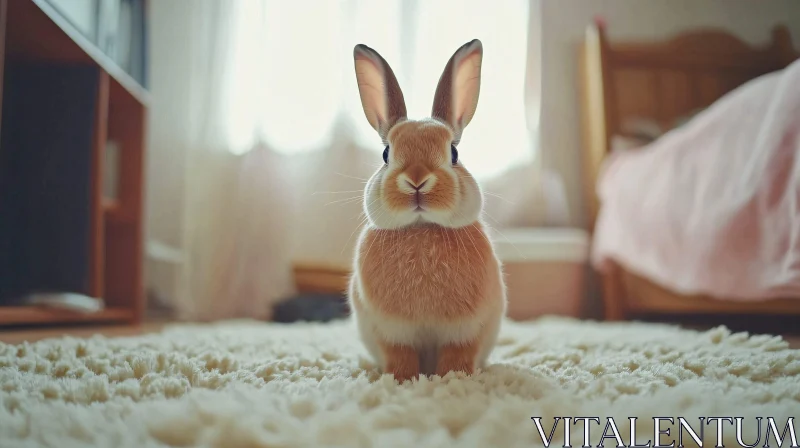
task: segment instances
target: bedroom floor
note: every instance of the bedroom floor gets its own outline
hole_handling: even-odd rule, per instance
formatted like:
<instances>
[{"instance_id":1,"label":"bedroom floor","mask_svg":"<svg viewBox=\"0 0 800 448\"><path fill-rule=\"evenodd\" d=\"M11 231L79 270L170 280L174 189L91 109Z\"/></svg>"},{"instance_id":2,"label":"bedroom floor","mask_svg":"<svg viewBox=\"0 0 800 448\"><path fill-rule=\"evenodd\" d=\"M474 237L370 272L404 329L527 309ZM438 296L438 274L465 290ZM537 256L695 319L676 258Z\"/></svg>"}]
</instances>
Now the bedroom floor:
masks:
<instances>
[{"instance_id":1,"label":"bedroom floor","mask_svg":"<svg viewBox=\"0 0 800 448\"><path fill-rule=\"evenodd\" d=\"M150 320L139 326L93 326L46 328L34 328L7 330L0 330L0 342L10 344L19 344L26 341L32 342L44 339L66 336L81 338L86 338L96 334L100 334L107 337L116 337L133 336L160 331L165 325L172 323L166 320ZM800 333L784 334L781 336L788 342L791 348L800 349ZM697 330L707 330L714 326L690 324L681 326L685 328Z\"/></svg>"},{"instance_id":2,"label":"bedroom floor","mask_svg":"<svg viewBox=\"0 0 800 448\"><path fill-rule=\"evenodd\" d=\"M637 432L653 434L653 415L698 416L734 409L746 416L768 414L781 422L795 414L800 400L800 353L769 337L753 337L720 329L697 333L668 326L626 322L605 324L564 318L546 318L534 323L507 322L494 353L497 361L471 377L456 372L400 384L381 372L367 356L354 326L348 323L280 325L243 321L205 325L168 325L159 334L134 335L161 330L163 323L151 323L139 328L119 327L71 329L70 334L85 337L93 332L133 338L55 339L18 347L0 344L0 439L4 446L85 446L89 447L200 446L227 448L263 446L407 446L428 447L543 446L531 416L602 415L620 422L620 434L630 434L627 416L638 416ZM57 335L64 330L29 331L4 332L2 340L32 339ZM575 426L569 434L573 445L583 436L583 427ZM736 445L733 431L726 431L725 446ZM562 431L556 431L553 446L565 445ZM746 441L754 437L755 425L745 426Z\"/></svg>"}]
</instances>

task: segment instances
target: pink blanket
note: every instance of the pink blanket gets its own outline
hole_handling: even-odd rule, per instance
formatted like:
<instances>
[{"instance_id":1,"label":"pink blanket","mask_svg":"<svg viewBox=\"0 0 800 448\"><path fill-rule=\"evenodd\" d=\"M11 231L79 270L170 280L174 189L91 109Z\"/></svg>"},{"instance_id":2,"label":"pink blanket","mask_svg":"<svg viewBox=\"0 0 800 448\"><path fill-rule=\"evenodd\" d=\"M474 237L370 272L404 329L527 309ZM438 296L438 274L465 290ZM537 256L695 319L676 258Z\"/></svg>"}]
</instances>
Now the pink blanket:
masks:
<instances>
[{"instance_id":1,"label":"pink blanket","mask_svg":"<svg viewBox=\"0 0 800 448\"><path fill-rule=\"evenodd\" d=\"M731 300L760 300L772 298L800 298L800 107L800 60L785 69L757 78L726 95L685 125L669 132L644 148L617 151L610 156L598 184L598 191L602 204L593 241L592 262L599 269L606 269L610 260L675 292L686 294L703 294Z\"/></svg>"}]
</instances>

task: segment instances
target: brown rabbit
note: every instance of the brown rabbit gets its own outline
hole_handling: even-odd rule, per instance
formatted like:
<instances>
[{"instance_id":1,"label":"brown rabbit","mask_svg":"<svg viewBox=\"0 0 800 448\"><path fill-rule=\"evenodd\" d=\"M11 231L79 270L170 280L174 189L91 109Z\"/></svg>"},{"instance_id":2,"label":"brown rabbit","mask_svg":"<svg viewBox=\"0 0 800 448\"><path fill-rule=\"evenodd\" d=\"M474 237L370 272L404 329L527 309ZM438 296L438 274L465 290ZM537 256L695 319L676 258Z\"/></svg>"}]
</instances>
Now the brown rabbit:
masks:
<instances>
[{"instance_id":1,"label":"brown rabbit","mask_svg":"<svg viewBox=\"0 0 800 448\"><path fill-rule=\"evenodd\" d=\"M364 344L386 372L391 373L400 381L435 374L443 376L453 370L470 374L483 367L494 345L506 307L506 293L500 264L481 218L483 199L480 187L458 158L457 148L463 131L475 113L479 95L483 44L475 39L459 48L447 63L436 90L431 118L416 121L407 119L403 94L389 65L377 52L362 44L354 48L355 68L362 105L368 121L384 141L384 163L369 180L365 186L364 207L368 221L359 238L354 257L354 271L349 290L349 298Z\"/></svg>"}]
</instances>

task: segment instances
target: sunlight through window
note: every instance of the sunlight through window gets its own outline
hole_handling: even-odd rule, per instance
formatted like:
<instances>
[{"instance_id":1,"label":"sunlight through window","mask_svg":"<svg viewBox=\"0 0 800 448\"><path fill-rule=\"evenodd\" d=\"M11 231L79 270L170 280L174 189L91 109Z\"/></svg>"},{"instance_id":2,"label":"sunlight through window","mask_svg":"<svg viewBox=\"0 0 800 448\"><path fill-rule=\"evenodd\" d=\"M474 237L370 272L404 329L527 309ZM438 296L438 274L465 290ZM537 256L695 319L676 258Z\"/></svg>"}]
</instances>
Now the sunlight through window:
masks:
<instances>
[{"instance_id":1,"label":"sunlight through window","mask_svg":"<svg viewBox=\"0 0 800 448\"><path fill-rule=\"evenodd\" d=\"M363 42L380 52L391 65L402 87L411 119L429 116L436 84L447 60L460 45L474 38L482 39L485 51L480 99L476 115L465 132L460 148L463 162L479 177L490 176L533 156L527 125L524 98L528 17L526 0L512 0L491 4L477 0L442 0L434 2L404 2L400 0L365 1L355 0L308 2L284 2L264 0L239 2L229 77L228 131L230 148L237 153L245 152L258 143L264 143L273 150L289 154L323 149L330 144L340 117L344 118L355 144L378 152L383 149L379 139L364 117L357 90L352 59L353 45Z\"/></svg>"}]
</instances>

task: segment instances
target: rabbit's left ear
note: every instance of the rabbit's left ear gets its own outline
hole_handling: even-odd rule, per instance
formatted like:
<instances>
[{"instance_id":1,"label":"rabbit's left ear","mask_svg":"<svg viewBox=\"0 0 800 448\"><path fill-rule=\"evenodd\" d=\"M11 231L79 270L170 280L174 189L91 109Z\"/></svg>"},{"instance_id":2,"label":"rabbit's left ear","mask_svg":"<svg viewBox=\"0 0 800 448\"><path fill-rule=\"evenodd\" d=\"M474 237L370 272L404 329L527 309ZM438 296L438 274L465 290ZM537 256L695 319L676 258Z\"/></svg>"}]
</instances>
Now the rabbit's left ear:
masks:
<instances>
[{"instance_id":1,"label":"rabbit's left ear","mask_svg":"<svg viewBox=\"0 0 800 448\"><path fill-rule=\"evenodd\" d=\"M449 60L441 76L436 90L432 112L432 117L441 120L451 127L455 135L455 142L459 141L463 129L468 125L476 111L480 89L481 68L483 52L481 40L475 39L465 44L458 49Z\"/></svg>"},{"instance_id":2,"label":"rabbit's left ear","mask_svg":"<svg viewBox=\"0 0 800 448\"><path fill-rule=\"evenodd\" d=\"M407 114L403 95L398 82L390 66L379 53L363 44L359 44L354 49L355 68L358 87L363 109L370 124L379 134L385 145L389 130L398 122L406 118Z\"/></svg>"}]
</instances>

